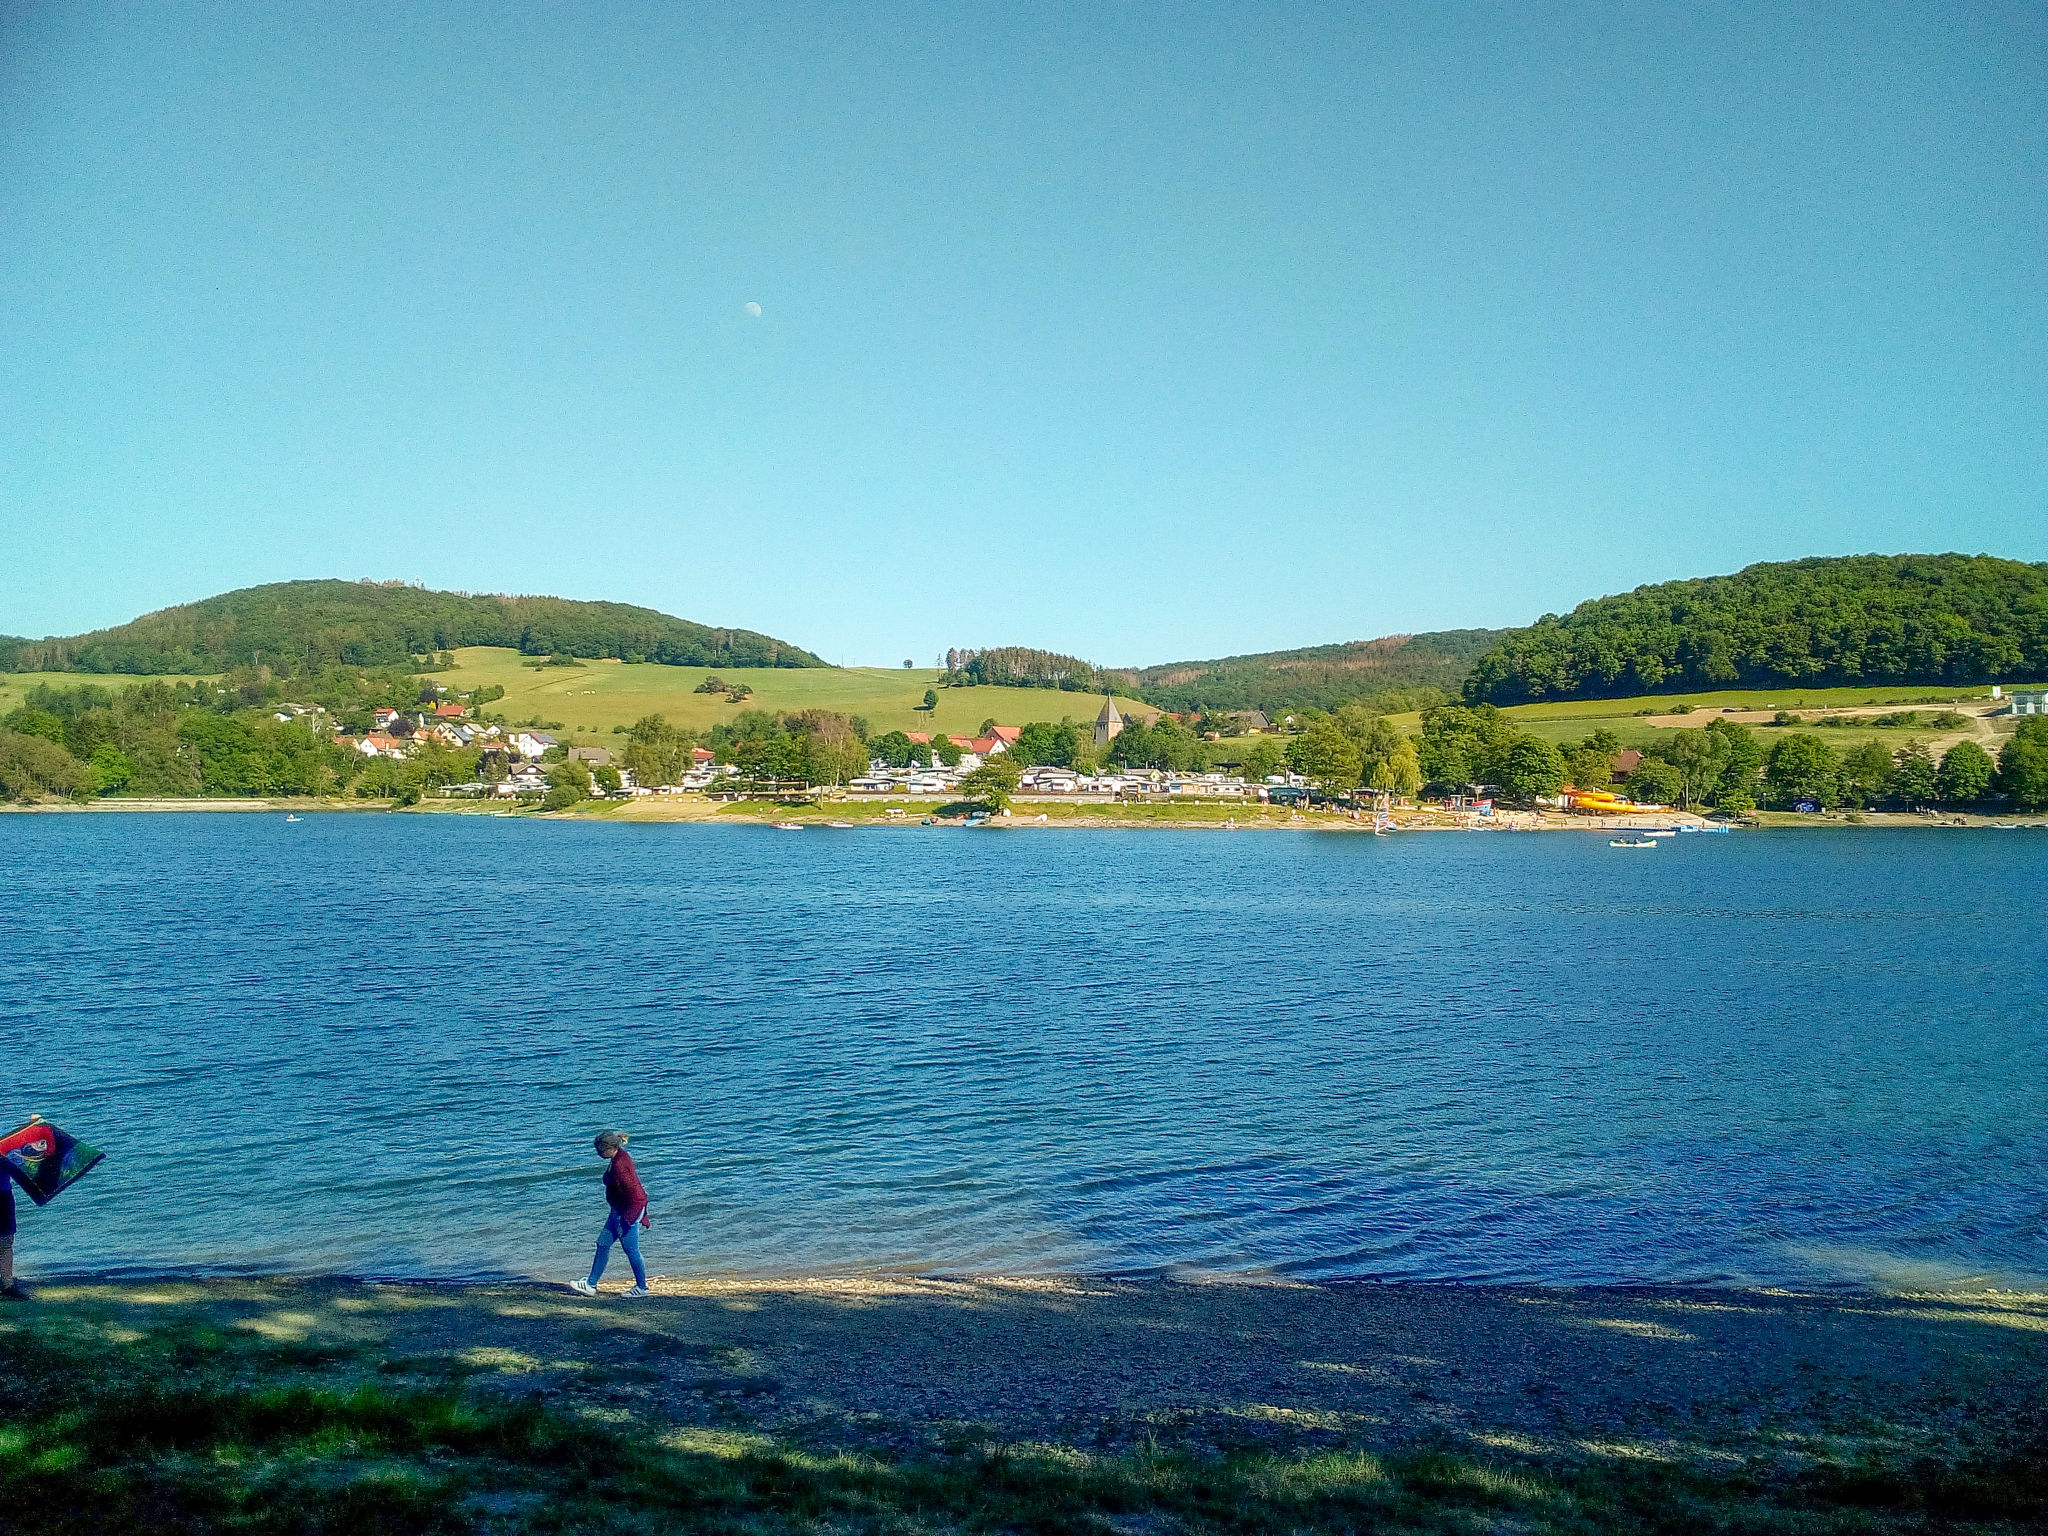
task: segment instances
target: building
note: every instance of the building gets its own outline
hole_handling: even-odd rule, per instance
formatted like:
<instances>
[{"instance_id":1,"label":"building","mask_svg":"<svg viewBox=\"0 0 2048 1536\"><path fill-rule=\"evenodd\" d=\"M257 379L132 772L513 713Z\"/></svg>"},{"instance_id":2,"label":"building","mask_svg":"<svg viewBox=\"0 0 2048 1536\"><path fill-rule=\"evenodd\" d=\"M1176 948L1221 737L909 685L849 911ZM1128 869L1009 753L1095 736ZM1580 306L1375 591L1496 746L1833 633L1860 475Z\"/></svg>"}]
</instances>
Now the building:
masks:
<instances>
[{"instance_id":1,"label":"building","mask_svg":"<svg viewBox=\"0 0 2048 1536\"><path fill-rule=\"evenodd\" d=\"M1094 746L1098 751L1107 747L1110 742L1125 729L1125 721L1116 708L1112 697L1106 694L1102 709L1097 718L1094 729Z\"/></svg>"},{"instance_id":2,"label":"building","mask_svg":"<svg viewBox=\"0 0 2048 1536\"><path fill-rule=\"evenodd\" d=\"M2048 689L2017 689L2010 692L2009 713L2013 715L2048 715Z\"/></svg>"},{"instance_id":3,"label":"building","mask_svg":"<svg viewBox=\"0 0 2048 1536\"><path fill-rule=\"evenodd\" d=\"M366 756L383 756L401 758L407 755L406 744L399 739L380 732L372 732L361 738L356 744L356 750Z\"/></svg>"},{"instance_id":4,"label":"building","mask_svg":"<svg viewBox=\"0 0 2048 1536\"><path fill-rule=\"evenodd\" d=\"M509 740L512 748L526 758L538 758L558 743L550 734L529 730L514 731Z\"/></svg>"},{"instance_id":5,"label":"building","mask_svg":"<svg viewBox=\"0 0 2048 1536\"><path fill-rule=\"evenodd\" d=\"M600 747L570 747L567 754L569 759L586 762L594 766L609 766L613 761L612 755L607 749Z\"/></svg>"},{"instance_id":6,"label":"building","mask_svg":"<svg viewBox=\"0 0 2048 1536\"><path fill-rule=\"evenodd\" d=\"M466 712L464 706L453 702L438 704L432 712L437 719L451 720L463 718Z\"/></svg>"}]
</instances>

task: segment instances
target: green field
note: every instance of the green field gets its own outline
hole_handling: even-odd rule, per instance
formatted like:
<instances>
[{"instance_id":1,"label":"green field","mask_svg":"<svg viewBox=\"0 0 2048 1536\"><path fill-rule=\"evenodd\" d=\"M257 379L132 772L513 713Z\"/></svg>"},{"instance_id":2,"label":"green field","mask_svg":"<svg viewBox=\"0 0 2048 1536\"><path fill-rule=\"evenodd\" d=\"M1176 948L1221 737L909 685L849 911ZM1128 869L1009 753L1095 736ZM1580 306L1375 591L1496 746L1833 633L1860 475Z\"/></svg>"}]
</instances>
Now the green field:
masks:
<instances>
[{"instance_id":1,"label":"green field","mask_svg":"<svg viewBox=\"0 0 2048 1536\"><path fill-rule=\"evenodd\" d=\"M59 689L66 689L89 685L116 691L149 681L164 681L183 686L202 679L189 675L146 676L129 674L93 674L77 672L0 674L0 717L21 706L27 694L40 684Z\"/></svg>"},{"instance_id":2,"label":"green field","mask_svg":"<svg viewBox=\"0 0 2048 1536\"><path fill-rule=\"evenodd\" d=\"M755 691L742 705L693 690L712 673L710 669L598 660L573 668L532 668L516 650L479 647L456 651L457 667L431 678L460 692L487 685L503 686L506 695L486 708L515 722L534 718L559 722L569 731L604 734L654 712L683 727L699 731L751 707L784 713L813 708L863 716L873 732L927 730L927 717L918 707L926 690L935 687L941 674L931 669L846 668L722 669L717 674L728 682L744 682ZM938 688L937 731L971 735L990 717L1007 726L1072 717L1090 723L1100 710L1100 695L1026 688ZM1119 698L1119 709L1152 712L1139 701Z\"/></svg>"},{"instance_id":3,"label":"green field","mask_svg":"<svg viewBox=\"0 0 2048 1536\"><path fill-rule=\"evenodd\" d=\"M1667 717L1680 706L1692 706L1691 725L1697 726L1724 710L1814 713L1866 705L1917 706L1928 711L1989 699L1987 687L1945 688L1917 685L1875 688L1812 688L1777 690L1737 690L1596 700L1559 701L1506 707L1502 713L1531 734L1558 744L1575 743L1595 730L1607 729L1628 746L1642 747L1670 733L1671 723L1652 724L1653 717ZM1869 737L1896 747L1913 738L1945 743L1966 734L1983 736L1982 727L1969 731L1831 728L1824 734L1839 751ZM1420 733L1421 716L1413 712L1387 717L1394 726L1410 734Z\"/></svg>"}]
</instances>

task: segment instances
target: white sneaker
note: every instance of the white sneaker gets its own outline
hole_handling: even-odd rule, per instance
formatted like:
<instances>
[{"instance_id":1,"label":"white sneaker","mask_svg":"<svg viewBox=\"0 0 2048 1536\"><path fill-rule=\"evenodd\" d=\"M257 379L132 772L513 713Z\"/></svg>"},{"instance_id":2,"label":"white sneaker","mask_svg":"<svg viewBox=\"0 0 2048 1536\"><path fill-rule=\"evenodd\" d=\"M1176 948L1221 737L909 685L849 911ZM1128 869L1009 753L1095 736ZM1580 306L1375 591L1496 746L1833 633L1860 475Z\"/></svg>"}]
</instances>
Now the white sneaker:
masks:
<instances>
[{"instance_id":1,"label":"white sneaker","mask_svg":"<svg viewBox=\"0 0 2048 1536\"><path fill-rule=\"evenodd\" d=\"M653 1294L646 1285L636 1285L627 1289L623 1294L629 1297L644 1297Z\"/></svg>"},{"instance_id":2,"label":"white sneaker","mask_svg":"<svg viewBox=\"0 0 2048 1536\"><path fill-rule=\"evenodd\" d=\"M569 1288L576 1293L583 1296L593 1297L599 1294L595 1286L582 1278L569 1282Z\"/></svg>"}]
</instances>

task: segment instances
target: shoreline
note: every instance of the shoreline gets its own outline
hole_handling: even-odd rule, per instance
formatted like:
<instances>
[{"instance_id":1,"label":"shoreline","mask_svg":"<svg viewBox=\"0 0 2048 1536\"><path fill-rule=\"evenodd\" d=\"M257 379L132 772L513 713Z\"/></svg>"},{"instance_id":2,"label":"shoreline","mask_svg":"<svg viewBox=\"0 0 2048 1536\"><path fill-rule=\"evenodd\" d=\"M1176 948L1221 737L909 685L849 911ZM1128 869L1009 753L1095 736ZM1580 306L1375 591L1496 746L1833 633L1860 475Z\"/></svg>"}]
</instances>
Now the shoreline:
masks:
<instances>
[{"instance_id":1,"label":"shoreline","mask_svg":"<svg viewBox=\"0 0 2048 1536\"><path fill-rule=\"evenodd\" d=\"M41 1380L127 1424L139 1383L170 1366L187 1398L217 1379L216 1396L181 1408L179 1447L200 1443L205 1412L220 1414L245 1466L250 1432L234 1405L255 1391L343 1415L368 1402L386 1424L461 1407L465 1421L545 1429L528 1461L500 1435L482 1453L427 1447L416 1467L454 1501L525 1488L539 1501L607 1495L560 1481L558 1446L578 1434L604 1436L604 1466L658 1466L695 1511L735 1498L767 1529L988 1529L1031 1525L1006 1502L1028 1494L1068 1529L1134 1518L1142 1530L1210 1530L1214 1501L1263 1516L1255 1530L1696 1529L1883 1531L2028 1528L2048 1510L2038 1404L2048 1399L2048 1294L1985 1291L1822 1294L1773 1288L1538 1287L1069 1277L877 1278L659 1279L644 1300L528 1283L371 1284L323 1277L35 1283L36 1300L0 1311L0 1361L41 1360ZM155 1478L187 1466L145 1439L134 1454ZM390 1476L395 1454L371 1445L353 1453L375 1476ZM775 1467L817 1471L794 1492ZM348 1482L331 1464L316 1486ZM763 1474L736 1490L735 1467Z\"/></svg>"},{"instance_id":2,"label":"shoreline","mask_svg":"<svg viewBox=\"0 0 2048 1536\"><path fill-rule=\"evenodd\" d=\"M404 806L389 801L282 797L101 799L82 804L66 801L0 804L0 815L139 814L188 813L259 815L396 814L477 816L526 821L669 825L679 824L757 826L794 822L813 829L852 820L833 830L918 829L948 801L835 800L798 806L718 802L694 795L618 802L593 802L556 813L480 800L435 800ZM1541 811L1502 811L1489 819L1458 811L1395 811L1391 832L1572 832L1610 835L1673 827L1730 826L1733 831L1907 828L1930 830L2048 829L2048 819L2036 813L1840 811L1814 814L1762 810L1746 823L1714 823L1698 812L1647 812L1601 820ZM975 830L1015 831L1066 828L1333 832L1373 835L1371 821L1317 812L1297 813L1256 805L1080 802L1065 798L1018 799L1012 800L1013 812ZM955 818L934 825L957 827Z\"/></svg>"}]
</instances>

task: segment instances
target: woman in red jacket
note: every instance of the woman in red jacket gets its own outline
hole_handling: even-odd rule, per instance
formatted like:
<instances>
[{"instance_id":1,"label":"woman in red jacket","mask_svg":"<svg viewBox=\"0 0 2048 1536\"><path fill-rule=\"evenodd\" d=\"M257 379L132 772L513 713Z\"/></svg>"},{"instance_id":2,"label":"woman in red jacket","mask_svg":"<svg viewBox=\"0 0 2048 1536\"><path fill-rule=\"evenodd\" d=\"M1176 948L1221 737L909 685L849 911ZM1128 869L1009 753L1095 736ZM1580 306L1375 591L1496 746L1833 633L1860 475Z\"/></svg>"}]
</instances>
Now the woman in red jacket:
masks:
<instances>
[{"instance_id":1,"label":"woman in red jacket","mask_svg":"<svg viewBox=\"0 0 2048 1536\"><path fill-rule=\"evenodd\" d=\"M588 1280L571 1281L571 1289L582 1295L597 1295L596 1286L606 1267L614 1240L621 1242L635 1275L635 1285L624 1294L631 1296L650 1295L638 1245L638 1229L652 1225L647 1214L648 1198L630 1155L625 1152L626 1135L608 1130L595 1138L595 1151L609 1163L603 1178L610 1214L597 1245L593 1264Z\"/></svg>"}]
</instances>

